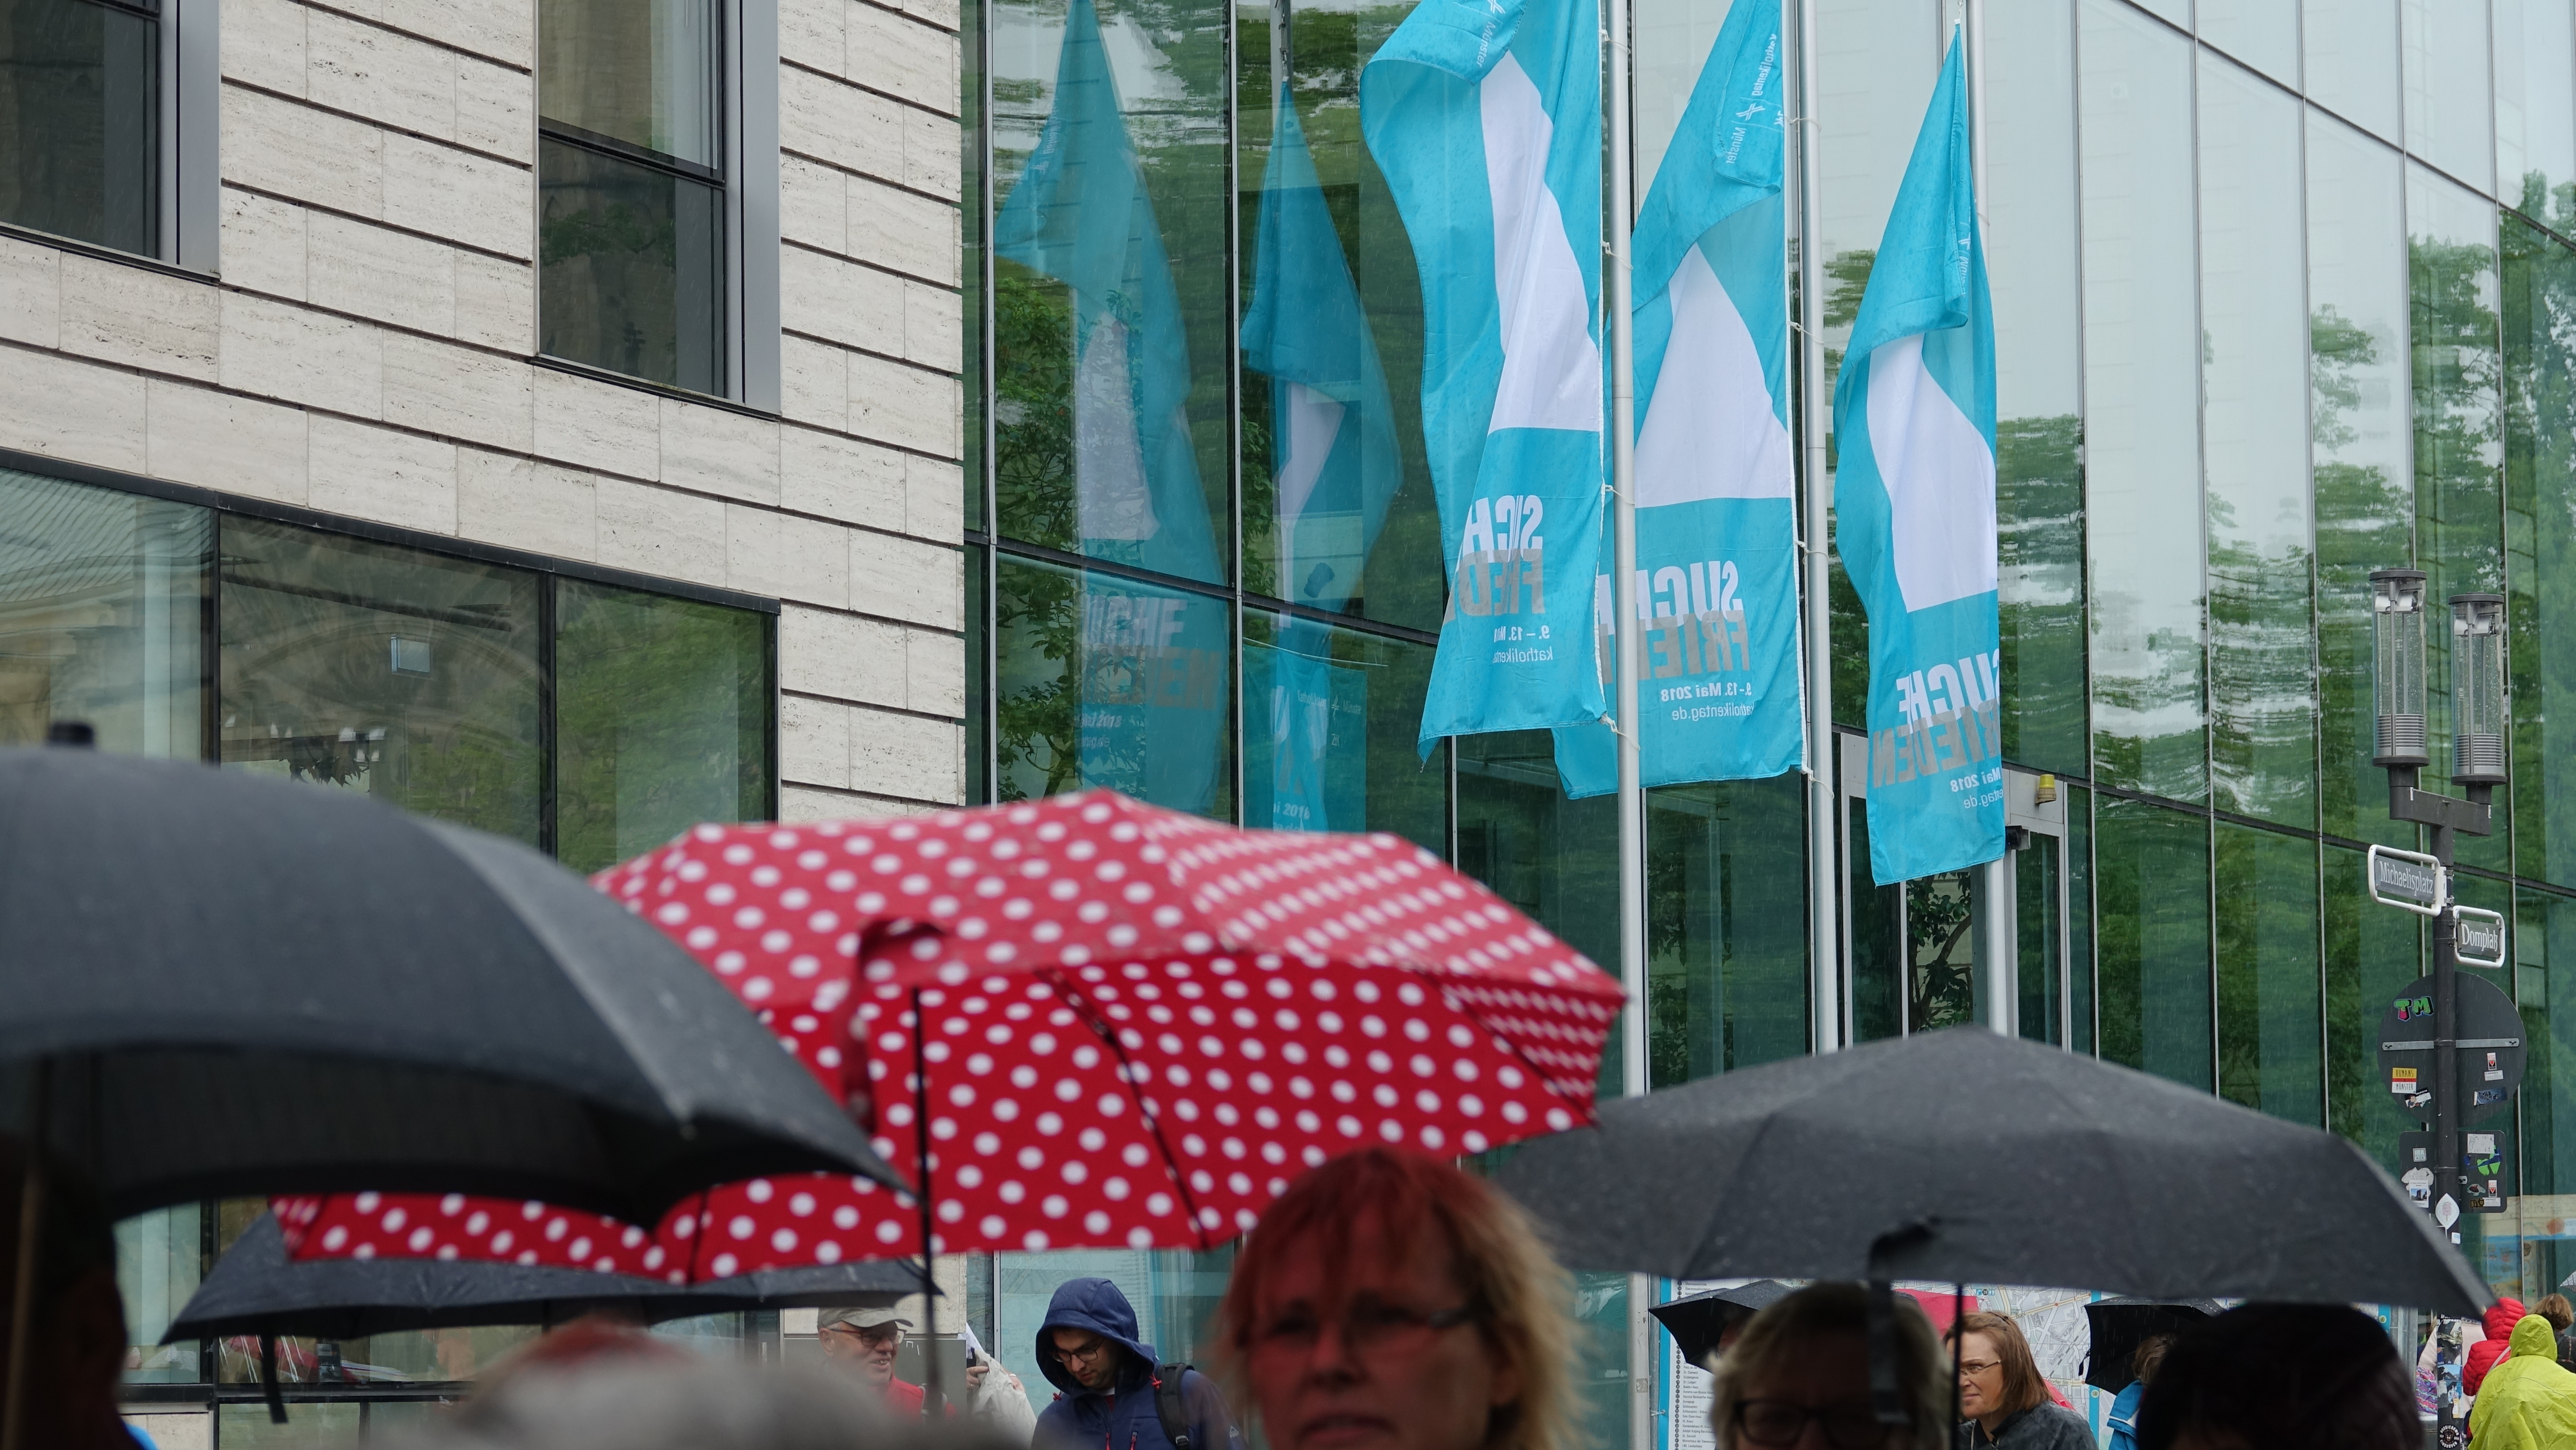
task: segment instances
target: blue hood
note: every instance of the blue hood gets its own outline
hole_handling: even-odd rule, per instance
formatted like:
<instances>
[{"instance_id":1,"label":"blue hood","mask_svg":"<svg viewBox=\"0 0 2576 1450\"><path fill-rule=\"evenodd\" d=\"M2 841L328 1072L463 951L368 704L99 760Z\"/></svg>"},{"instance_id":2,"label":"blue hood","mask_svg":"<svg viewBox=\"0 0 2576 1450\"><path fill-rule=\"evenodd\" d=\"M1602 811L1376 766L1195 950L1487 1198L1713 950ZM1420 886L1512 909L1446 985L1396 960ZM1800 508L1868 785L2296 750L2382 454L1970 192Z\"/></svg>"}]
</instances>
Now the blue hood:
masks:
<instances>
[{"instance_id":1,"label":"blue hood","mask_svg":"<svg viewBox=\"0 0 2576 1450\"><path fill-rule=\"evenodd\" d=\"M1121 1376L1120 1388L1127 1388L1127 1381L1148 1374L1156 1361L1154 1346L1139 1339L1135 1310L1113 1281L1097 1277L1068 1280L1054 1292L1046 1315L1035 1336L1036 1358L1048 1380L1070 1397L1088 1393L1055 1355L1050 1335L1057 1327L1087 1331L1118 1343L1135 1357Z\"/></svg>"}]
</instances>

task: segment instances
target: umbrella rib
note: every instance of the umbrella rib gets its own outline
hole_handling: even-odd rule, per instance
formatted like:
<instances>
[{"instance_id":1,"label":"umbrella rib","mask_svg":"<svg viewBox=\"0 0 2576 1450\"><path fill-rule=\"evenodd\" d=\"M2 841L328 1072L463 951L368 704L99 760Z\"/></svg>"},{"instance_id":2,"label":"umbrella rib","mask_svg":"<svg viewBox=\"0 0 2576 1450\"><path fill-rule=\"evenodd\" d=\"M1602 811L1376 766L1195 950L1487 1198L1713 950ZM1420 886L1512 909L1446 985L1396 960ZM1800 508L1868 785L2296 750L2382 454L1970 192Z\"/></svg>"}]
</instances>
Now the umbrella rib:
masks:
<instances>
[{"instance_id":1,"label":"umbrella rib","mask_svg":"<svg viewBox=\"0 0 2576 1450\"><path fill-rule=\"evenodd\" d=\"M1187 1178L1164 1135L1158 1116L1147 1109L1143 1095L1137 1089L1135 1066L1117 1036L1090 998L1073 984L1071 974L1058 970L1042 970L1035 974L1081 1013L1087 1026L1099 1037L1119 1064L1119 1079L1169 1172L1194 1239L1202 1250L1215 1247L1209 1240Z\"/></svg>"}]
</instances>

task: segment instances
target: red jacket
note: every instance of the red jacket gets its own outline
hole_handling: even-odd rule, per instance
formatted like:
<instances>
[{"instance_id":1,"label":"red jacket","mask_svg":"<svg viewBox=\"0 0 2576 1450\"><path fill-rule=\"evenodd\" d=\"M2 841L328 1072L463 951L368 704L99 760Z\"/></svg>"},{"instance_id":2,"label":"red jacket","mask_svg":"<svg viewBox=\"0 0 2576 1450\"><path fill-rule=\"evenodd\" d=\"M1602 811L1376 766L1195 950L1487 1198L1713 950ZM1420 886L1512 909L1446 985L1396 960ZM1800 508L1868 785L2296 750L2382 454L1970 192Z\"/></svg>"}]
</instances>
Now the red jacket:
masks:
<instances>
[{"instance_id":1,"label":"red jacket","mask_svg":"<svg viewBox=\"0 0 2576 1450\"><path fill-rule=\"evenodd\" d=\"M2501 1297L2484 1315L2485 1339L2469 1346L2463 1368L2462 1389L2473 1397L2495 1364L2505 1357L2515 1325L2528 1312L2519 1300Z\"/></svg>"}]
</instances>

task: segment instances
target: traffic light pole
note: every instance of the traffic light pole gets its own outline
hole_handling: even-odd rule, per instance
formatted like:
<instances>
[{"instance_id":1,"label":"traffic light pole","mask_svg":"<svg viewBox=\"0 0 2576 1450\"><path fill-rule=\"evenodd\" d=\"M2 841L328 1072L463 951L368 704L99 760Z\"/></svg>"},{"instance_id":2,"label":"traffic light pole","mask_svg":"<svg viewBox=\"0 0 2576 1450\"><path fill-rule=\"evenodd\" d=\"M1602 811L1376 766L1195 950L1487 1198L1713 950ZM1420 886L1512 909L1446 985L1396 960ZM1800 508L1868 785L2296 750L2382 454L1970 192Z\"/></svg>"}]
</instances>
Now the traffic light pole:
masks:
<instances>
[{"instance_id":1,"label":"traffic light pole","mask_svg":"<svg viewBox=\"0 0 2576 1450\"><path fill-rule=\"evenodd\" d=\"M2461 1237L2455 1226L2462 1211L2462 1115L2465 1105L2459 1102L2457 999L2457 913L2446 907L2431 918L2435 1043L2430 1085L2434 1123L2433 1204L2438 1222L2441 1205L2450 1205L2453 1218L2442 1226L2455 1244ZM2453 866L2456 834L2492 835L2492 784L2468 783L2466 800L2417 788L2418 766L2390 766L2390 819L2419 823L2429 828L2431 850L2446 881ZM2437 1394L2437 1445L2452 1450L2464 1443L2449 1394Z\"/></svg>"}]
</instances>

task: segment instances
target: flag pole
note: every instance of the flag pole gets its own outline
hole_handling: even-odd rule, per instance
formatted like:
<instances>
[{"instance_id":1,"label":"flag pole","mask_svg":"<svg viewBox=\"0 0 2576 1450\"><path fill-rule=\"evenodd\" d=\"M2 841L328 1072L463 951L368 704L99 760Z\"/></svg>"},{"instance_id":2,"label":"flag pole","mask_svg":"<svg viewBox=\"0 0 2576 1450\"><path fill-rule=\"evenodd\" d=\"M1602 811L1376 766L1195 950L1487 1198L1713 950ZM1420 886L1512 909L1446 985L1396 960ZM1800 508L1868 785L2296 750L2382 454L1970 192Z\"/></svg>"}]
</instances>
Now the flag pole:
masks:
<instances>
[{"instance_id":1,"label":"flag pole","mask_svg":"<svg viewBox=\"0 0 2576 1450\"><path fill-rule=\"evenodd\" d=\"M1617 752L1620 978L1627 995L1622 1019L1624 1095L1641 1097L1649 1088L1645 954L1645 822L1639 750L1641 721L1636 704L1642 645L1637 619L1634 472L1634 366L1631 318L1631 235L1635 213L1631 119L1630 0L1603 0L1608 47L1607 84L1603 107L1610 173L1605 224L1604 326L1610 365L1610 438L1615 662L1613 708ZM1630 1450L1653 1450L1657 1357L1648 1310L1656 1285L1652 1276L1631 1274L1628 1298L1629 1359L1632 1393L1628 1420Z\"/></svg>"},{"instance_id":2,"label":"flag pole","mask_svg":"<svg viewBox=\"0 0 2576 1450\"><path fill-rule=\"evenodd\" d=\"M1834 735L1828 522L1832 498L1826 463L1826 422L1830 401L1825 391L1822 338L1818 328L1824 309L1821 234L1817 48L1814 0L1797 0L1798 158L1797 258L1799 297L1797 341L1800 384L1800 446L1804 494L1803 603L1807 685L1808 827L1812 1042L1815 1052L1831 1052L1843 1044L1838 841L1841 811Z\"/></svg>"}]
</instances>

